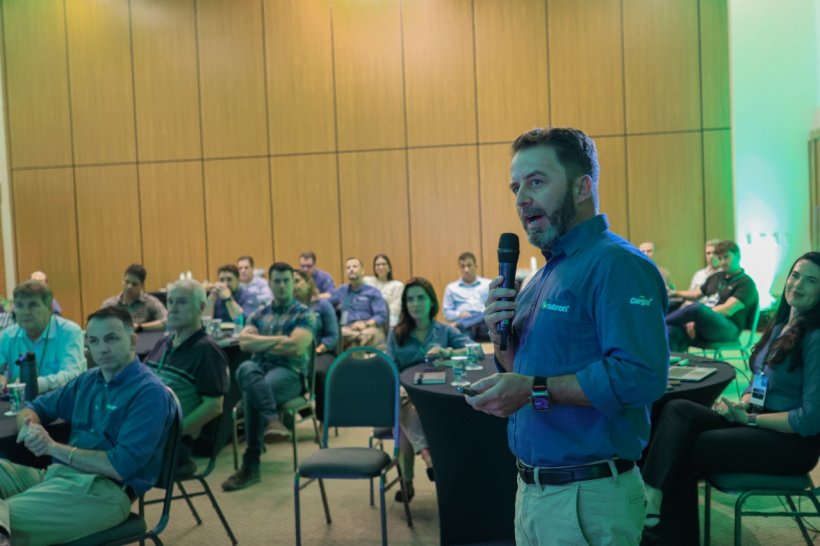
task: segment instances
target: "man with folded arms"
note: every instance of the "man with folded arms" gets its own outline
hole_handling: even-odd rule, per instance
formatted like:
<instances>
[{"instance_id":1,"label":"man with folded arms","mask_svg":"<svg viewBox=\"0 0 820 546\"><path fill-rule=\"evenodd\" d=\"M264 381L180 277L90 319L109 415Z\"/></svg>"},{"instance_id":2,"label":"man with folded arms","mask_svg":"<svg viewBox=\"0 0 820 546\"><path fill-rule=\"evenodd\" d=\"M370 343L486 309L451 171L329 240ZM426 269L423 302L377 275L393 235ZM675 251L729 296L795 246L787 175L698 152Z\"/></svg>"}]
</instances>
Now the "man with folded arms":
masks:
<instances>
[{"instance_id":1,"label":"man with folded arms","mask_svg":"<svg viewBox=\"0 0 820 546\"><path fill-rule=\"evenodd\" d=\"M364 283L364 269L362 261L358 258L352 257L345 260L345 271L349 283L340 286L334 290L330 300L340 313L341 319L341 331L344 349L357 346L370 346L382 349L386 348L384 328L388 320L388 307L379 290Z\"/></svg>"},{"instance_id":2,"label":"man with folded arms","mask_svg":"<svg viewBox=\"0 0 820 546\"><path fill-rule=\"evenodd\" d=\"M130 512L132 502L155 484L160 472L166 434L174 418L169 394L158 378L139 362L135 354L136 339L130 314L120 307L106 307L89 316L87 327L88 346L97 367L81 375L59 389L38 398L18 414L18 440L37 456L51 456L55 462L45 471L0 460L0 526L0 532L7 545L9 536L14 544L47 545L71 541L112 527L124 521ZM71 423L69 444L55 442L43 426L58 419Z\"/></svg>"},{"instance_id":3,"label":"man with folded arms","mask_svg":"<svg viewBox=\"0 0 820 546\"><path fill-rule=\"evenodd\" d=\"M203 426L222 413L224 397L227 390L227 358L224 352L205 331L202 326L201 317L206 304L206 295L202 286L195 280L181 280L174 283L168 294L168 314L167 325L171 335L160 340L147 356L145 362L178 397L183 411L183 436L178 455L177 475L181 477L192 475L196 470L196 465L190 456L193 443Z\"/></svg>"},{"instance_id":4,"label":"man with folded arms","mask_svg":"<svg viewBox=\"0 0 820 546\"><path fill-rule=\"evenodd\" d=\"M118 306L128 311L132 318L136 331L164 330L165 326L166 310L163 304L155 297L144 291L144 286L147 275L145 268L139 264L132 264L125 270L123 282L123 290L121 294L110 297L102 303L102 307L113 306Z\"/></svg>"},{"instance_id":5,"label":"man with folded arms","mask_svg":"<svg viewBox=\"0 0 820 546\"><path fill-rule=\"evenodd\" d=\"M254 297L258 306L270 304L273 297L267 280L261 276L256 276L255 274L253 257L249 255L239 256L236 263L239 273L240 287Z\"/></svg>"},{"instance_id":6,"label":"man with folded arms","mask_svg":"<svg viewBox=\"0 0 820 546\"><path fill-rule=\"evenodd\" d=\"M20 370L16 360L28 352L34 353L38 370L38 392L43 393L60 387L86 370L83 334L78 324L52 313L52 292L48 286L38 281L30 280L17 285L14 290L15 309L17 324L0 331L0 388L7 383L20 380Z\"/></svg>"},{"instance_id":7,"label":"man with folded arms","mask_svg":"<svg viewBox=\"0 0 820 546\"><path fill-rule=\"evenodd\" d=\"M668 363L668 351L663 320L667 302L665 286L656 266L627 241L609 231L606 216L598 213L599 164L594 142L578 129L535 129L518 137L513 145L510 188L529 242L543 252L548 262L519 294L500 286L501 277L492 280L485 316L501 372L473 384L481 394L466 399L475 409L509 419L509 445L517 460L519 474L515 516L516 545L549 544L638 545L646 513L643 481L635 463L649 439L651 404L665 392ZM513 321L509 343L503 351L497 325L504 320Z\"/></svg>"},{"instance_id":8,"label":"man with folded arms","mask_svg":"<svg viewBox=\"0 0 820 546\"><path fill-rule=\"evenodd\" d=\"M244 488L260 481L260 461L262 442L271 443L290 438L290 433L281 421L277 406L301 395L306 387L305 375L313 341L314 319L310 309L293 298L293 268L285 263L274 263L268 270L274 302L261 308L249 317L247 326L243 329L239 337L240 348L245 352L253 353L253 358L241 364L236 373L237 382L243 394L243 404L245 419L245 433L247 444L240 469L221 485L226 492Z\"/></svg>"}]
</instances>

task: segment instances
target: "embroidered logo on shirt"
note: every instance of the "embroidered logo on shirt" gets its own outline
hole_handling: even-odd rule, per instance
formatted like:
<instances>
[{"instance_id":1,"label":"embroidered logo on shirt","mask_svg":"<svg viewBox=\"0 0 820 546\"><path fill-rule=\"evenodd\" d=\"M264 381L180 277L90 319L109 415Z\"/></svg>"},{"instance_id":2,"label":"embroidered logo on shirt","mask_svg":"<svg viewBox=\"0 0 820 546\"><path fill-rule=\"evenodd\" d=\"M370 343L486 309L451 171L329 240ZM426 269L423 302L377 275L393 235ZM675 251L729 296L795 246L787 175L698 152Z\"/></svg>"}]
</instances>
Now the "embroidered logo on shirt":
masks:
<instances>
[{"instance_id":1,"label":"embroidered logo on shirt","mask_svg":"<svg viewBox=\"0 0 820 546\"><path fill-rule=\"evenodd\" d=\"M653 300L644 296L634 297L630 299L629 303L633 305L645 306L649 306Z\"/></svg>"},{"instance_id":2,"label":"embroidered logo on shirt","mask_svg":"<svg viewBox=\"0 0 820 546\"><path fill-rule=\"evenodd\" d=\"M569 313L569 305L557 305L543 300L541 307L542 310L546 310L564 313Z\"/></svg>"},{"instance_id":3,"label":"embroidered logo on shirt","mask_svg":"<svg viewBox=\"0 0 820 546\"><path fill-rule=\"evenodd\" d=\"M115 405L110 404L106 404L106 409L109 411L113 411L117 409L117 406Z\"/></svg>"}]
</instances>

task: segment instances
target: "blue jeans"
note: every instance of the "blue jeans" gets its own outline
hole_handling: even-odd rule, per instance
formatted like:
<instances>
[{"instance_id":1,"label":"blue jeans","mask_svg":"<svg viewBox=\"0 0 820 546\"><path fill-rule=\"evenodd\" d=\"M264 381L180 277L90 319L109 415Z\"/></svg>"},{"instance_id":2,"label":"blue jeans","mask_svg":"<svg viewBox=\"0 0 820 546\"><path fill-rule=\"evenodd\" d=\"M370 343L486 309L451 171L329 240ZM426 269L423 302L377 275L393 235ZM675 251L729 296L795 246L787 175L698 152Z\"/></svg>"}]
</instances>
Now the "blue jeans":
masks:
<instances>
[{"instance_id":1,"label":"blue jeans","mask_svg":"<svg viewBox=\"0 0 820 546\"><path fill-rule=\"evenodd\" d=\"M245 431L247 446L242 463L251 467L258 467L260 459L264 430L268 423L279 418L277 406L299 396L303 390L301 375L288 368L268 363L249 360L242 363L237 370L236 378L243 395L243 406L245 418Z\"/></svg>"},{"instance_id":2,"label":"blue jeans","mask_svg":"<svg viewBox=\"0 0 820 546\"><path fill-rule=\"evenodd\" d=\"M697 338L707 342L726 341L732 341L738 338L740 331L730 318L714 311L710 308L700 303L696 302L678 309L667 315L666 322L669 332L670 350L680 352L685 352L692 341L685 332L685 325L690 322L694 322Z\"/></svg>"}]
</instances>

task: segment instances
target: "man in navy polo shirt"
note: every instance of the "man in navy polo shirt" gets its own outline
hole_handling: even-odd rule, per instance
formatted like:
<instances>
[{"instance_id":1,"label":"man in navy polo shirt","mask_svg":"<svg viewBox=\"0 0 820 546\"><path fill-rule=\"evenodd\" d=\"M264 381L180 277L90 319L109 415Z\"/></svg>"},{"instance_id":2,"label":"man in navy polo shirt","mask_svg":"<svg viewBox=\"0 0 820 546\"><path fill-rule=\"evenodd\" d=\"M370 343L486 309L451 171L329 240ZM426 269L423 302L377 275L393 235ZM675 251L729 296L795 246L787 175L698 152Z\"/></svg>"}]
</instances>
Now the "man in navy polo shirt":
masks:
<instances>
[{"instance_id":1,"label":"man in navy polo shirt","mask_svg":"<svg viewBox=\"0 0 820 546\"><path fill-rule=\"evenodd\" d=\"M98 310L89 316L87 324L88 347L97 366L58 389L37 398L18 414L18 440L37 456L49 455L56 461L44 471L0 460L0 500L0 537L11 538L15 543L44 545L67 542L116 526L127 518L133 501L153 486L159 476L166 433L175 416L169 393L159 379L138 360L135 354L136 341L131 314L117 305ZM61 444L52 439L43 425L61 419L72 424L69 444Z\"/></svg>"},{"instance_id":2,"label":"man in navy polo shirt","mask_svg":"<svg viewBox=\"0 0 820 546\"><path fill-rule=\"evenodd\" d=\"M254 294L240 286L240 275L238 267L233 264L226 264L218 268L218 281L211 290L207 300L204 316L220 320L224 322L240 322L244 325L245 320L260 307L260 303Z\"/></svg>"},{"instance_id":3,"label":"man in navy polo shirt","mask_svg":"<svg viewBox=\"0 0 820 546\"><path fill-rule=\"evenodd\" d=\"M639 544L645 517L644 485L635 463L649 439L651 404L665 392L668 361L668 349L664 322L667 300L663 279L654 264L627 241L609 231L606 216L597 214L599 166L594 141L576 129L535 129L518 137L513 145L510 188L515 197L517 210L530 242L541 250L548 261L520 293L500 287L501 277L492 280L485 315L500 372L473 385L481 394L466 399L475 409L509 419L509 445L517 460L519 474L515 524L516 544ZM506 350L501 350L497 324L512 318L512 332Z\"/></svg>"}]
</instances>

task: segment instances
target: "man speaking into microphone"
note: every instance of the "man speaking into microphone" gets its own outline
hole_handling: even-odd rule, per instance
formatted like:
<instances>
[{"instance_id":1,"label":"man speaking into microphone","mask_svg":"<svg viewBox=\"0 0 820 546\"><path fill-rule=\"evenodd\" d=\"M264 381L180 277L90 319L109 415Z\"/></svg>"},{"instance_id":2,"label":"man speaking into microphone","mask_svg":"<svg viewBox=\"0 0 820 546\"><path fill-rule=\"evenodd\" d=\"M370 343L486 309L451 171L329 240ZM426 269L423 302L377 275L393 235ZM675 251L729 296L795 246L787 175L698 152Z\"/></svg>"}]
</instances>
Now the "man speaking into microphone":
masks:
<instances>
[{"instance_id":1,"label":"man speaking into microphone","mask_svg":"<svg viewBox=\"0 0 820 546\"><path fill-rule=\"evenodd\" d=\"M609 231L606 216L598 213L599 164L594 142L578 129L534 129L519 136L512 145L511 182L516 207L530 243L540 249L548 262L519 294L502 286L501 276L492 281L484 318L494 343L498 366L505 370L472 385L480 394L466 399L474 409L501 417L509 416L508 441L519 467L515 517L516 544L521 545L573 544L639 544L645 517L644 485L635 463L649 439L651 404L665 392L669 354L664 319L667 306L666 287L655 265L624 239ZM498 324L511 319L506 350L502 350Z\"/></svg>"}]
</instances>

